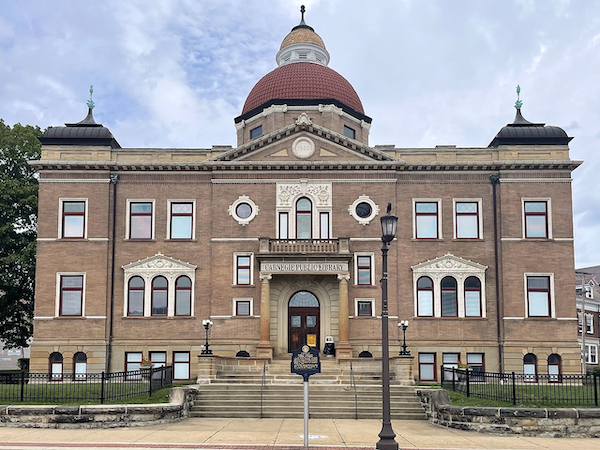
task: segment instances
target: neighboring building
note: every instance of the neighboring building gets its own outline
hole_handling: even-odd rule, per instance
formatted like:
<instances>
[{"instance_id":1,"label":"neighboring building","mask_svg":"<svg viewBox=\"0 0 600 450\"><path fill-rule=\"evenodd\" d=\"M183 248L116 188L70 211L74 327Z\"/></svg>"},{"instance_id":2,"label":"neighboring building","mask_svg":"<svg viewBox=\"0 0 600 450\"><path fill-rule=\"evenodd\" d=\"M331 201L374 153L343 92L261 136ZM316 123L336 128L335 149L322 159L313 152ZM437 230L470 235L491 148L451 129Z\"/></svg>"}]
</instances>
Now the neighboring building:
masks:
<instances>
[{"instance_id":1,"label":"neighboring building","mask_svg":"<svg viewBox=\"0 0 600 450\"><path fill-rule=\"evenodd\" d=\"M575 270L576 280L578 327L578 341L583 354L585 354L585 361L588 366L597 367L599 363L600 331L600 287L597 280L600 279L600 266L594 266ZM584 316L585 318L585 333L582 334L583 330Z\"/></svg>"},{"instance_id":2,"label":"neighboring building","mask_svg":"<svg viewBox=\"0 0 600 450\"><path fill-rule=\"evenodd\" d=\"M441 366L464 362L480 370L575 373L581 369L573 300L572 172L580 163L569 158L569 138L563 129L524 120L519 99L514 122L502 127L487 147L404 148L369 144L370 119L350 82L328 67L330 56L320 36L302 20L285 38L276 57L278 66L256 83L236 121L237 147L179 148L122 148L107 128L94 122L91 101L88 117L78 123L48 129L42 137L41 159L32 163L40 172L39 224L32 371L111 371L136 369L143 355L158 364L175 364L176 378L193 378L204 337L203 318L214 321L209 343L217 355L233 357L242 349L255 357L284 358L307 340L322 350L326 336L334 336L338 359L348 359L368 350L377 358L381 353L381 289L381 217L389 201L399 220L397 237L389 251L389 287L392 351L398 352L401 336L395 321L409 318L408 345L415 358L414 374L423 381L439 380Z\"/></svg>"},{"instance_id":3,"label":"neighboring building","mask_svg":"<svg viewBox=\"0 0 600 450\"><path fill-rule=\"evenodd\" d=\"M28 347L12 348L6 348L1 341L0 344L0 371L11 370L20 370L19 361L21 359L25 359L29 358L30 354L30 350Z\"/></svg>"}]
</instances>

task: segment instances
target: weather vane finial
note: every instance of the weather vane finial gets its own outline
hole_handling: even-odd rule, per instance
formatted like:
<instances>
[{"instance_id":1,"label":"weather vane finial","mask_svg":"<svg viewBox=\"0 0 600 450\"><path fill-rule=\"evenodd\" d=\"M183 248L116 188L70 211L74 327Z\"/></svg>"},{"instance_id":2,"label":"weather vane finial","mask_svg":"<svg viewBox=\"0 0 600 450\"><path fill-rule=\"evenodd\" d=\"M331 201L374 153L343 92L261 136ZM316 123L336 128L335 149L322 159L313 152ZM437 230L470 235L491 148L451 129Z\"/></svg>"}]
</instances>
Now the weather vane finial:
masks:
<instances>
[{"instance_id":1,"label":"weather vane finial","mask_svg":"<svg viewBox=\"0 0 600 450\"><path fill-rule=\"evenodd\" d=\"M306 10L304 5L301 5L300 12L301 10L301 21L304 22L304 16L305 10Z\"/></svg>"},{"instance_id":2,"label":"weather vane finial","mask_svg":"<svg viewBox=\"0 0 600 450\"><path fill-rule=\"evenodd\" d=\"M518 111L521 108L523 103L521 99L520 101L520 92L521 90L520 85L517 85L516 89L517 95L517 100L515 103L515 107Z\"/></svg>"},{"instance_id":3,"label":"weather vane finial","mask_svg":"<svg viewBox=\"0 0 600 450\"><path fill-rule=\"evenodd\" d=\"M93 109L95 105L93 99L92 100L93 90L93 85L90 85L89 91L90 95L90 97L87 103L87 106L92 109Z\"/></svg>"}]
</instances>

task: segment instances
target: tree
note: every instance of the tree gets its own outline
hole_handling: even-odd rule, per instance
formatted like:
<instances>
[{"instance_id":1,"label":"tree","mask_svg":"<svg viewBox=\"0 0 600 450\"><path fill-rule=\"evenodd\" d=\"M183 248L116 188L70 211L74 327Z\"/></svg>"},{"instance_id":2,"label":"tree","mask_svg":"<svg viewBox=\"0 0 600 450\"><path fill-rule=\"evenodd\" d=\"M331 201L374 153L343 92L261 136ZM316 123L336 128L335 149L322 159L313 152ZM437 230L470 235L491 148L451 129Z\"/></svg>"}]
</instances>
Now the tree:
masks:
<instances>
[{"instance_id":1,"label":"tree","mask_svg":"<svg viewBox=\"0 0 600 450\"><path fill-rule=\"evenodd\" d=\"M38 183L36 172L26 161L40 158L41 145L38 139L42 134L40 127L16 124L11 128L0 118L0 338L7 348L25 346L32 333L32 321L34 296L38 197Z\"/></svg>"}]
</instances>

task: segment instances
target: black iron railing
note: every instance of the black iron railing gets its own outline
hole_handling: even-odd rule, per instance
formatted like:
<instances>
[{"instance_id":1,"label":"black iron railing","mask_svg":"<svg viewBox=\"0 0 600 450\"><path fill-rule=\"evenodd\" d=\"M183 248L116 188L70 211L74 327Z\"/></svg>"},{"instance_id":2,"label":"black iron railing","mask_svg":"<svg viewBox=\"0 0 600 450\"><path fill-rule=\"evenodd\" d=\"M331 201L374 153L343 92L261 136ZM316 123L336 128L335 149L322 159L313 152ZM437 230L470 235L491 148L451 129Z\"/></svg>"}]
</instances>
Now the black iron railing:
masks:
<instances>
[{"instance_id":1,"label":"black iron railing","mask_svg":"<svg viewBox=\"0 0 600 450\"><path fill-rule=\"evenodd\" d=\"M470 397L476 397L496 400L513 404L536 405L551 405L557 407L599 406L600 375L596 373L584 375L543 374L501 373L487 372L450 368L442 368L442 387L448 389L462 393Z\"/></svg>"},{"instance_id":2,"label":"black iron railing","mask_svg":"<svg viewBox=\"0 0 600 450\"><path fill-rule=\"evenodd\" d=\"M158 367L125 372L76 374L70 373L55 374L22 372L18 373L0 374L0 402L73 404L100 403L130 398L151 396L153 392L159 389L172 386L173 376L173 366Z\"/></svg>"}]
</instances>

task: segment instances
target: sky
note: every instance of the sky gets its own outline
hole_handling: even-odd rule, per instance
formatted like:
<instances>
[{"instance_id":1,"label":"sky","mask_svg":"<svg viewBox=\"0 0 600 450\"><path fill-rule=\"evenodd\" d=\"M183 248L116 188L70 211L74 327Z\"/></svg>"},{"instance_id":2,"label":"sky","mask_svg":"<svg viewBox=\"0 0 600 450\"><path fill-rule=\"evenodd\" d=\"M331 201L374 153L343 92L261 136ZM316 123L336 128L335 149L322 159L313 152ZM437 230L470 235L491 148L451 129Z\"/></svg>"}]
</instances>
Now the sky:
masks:
<instances>
[{"instance_id":1,"label":"sky","mask_svg":"<svg viewBox=\"0 0 600 450\"><path fill-rule=\"evenodd\" d=\"M123 147L171 147L204 148L216 145L235 145L234 117L240 115L247 94L261 77L276 67L275 56L284 37L299 21L299 5L306 4L306 21L322 37L331 56L330 67L348 79L361 98L366 114L373 118L369 145L393 144L399 147L431 147L438 145L486 147L501 127L514 120L515 85L521 85L522 113L530 121L563 127L571 137L571 159L586 161L573 174L574 224L576 268L600 264L600 190L598 186L600 159L595 157L600 143L600 0L591 0L413 0L110 0L94 1L0 0L0 116L9 126L16 123L38 125L43 128L81 120L86 115L89 84L94 84L95 119L107 126Z\"/></svg>"}]
</instances>

